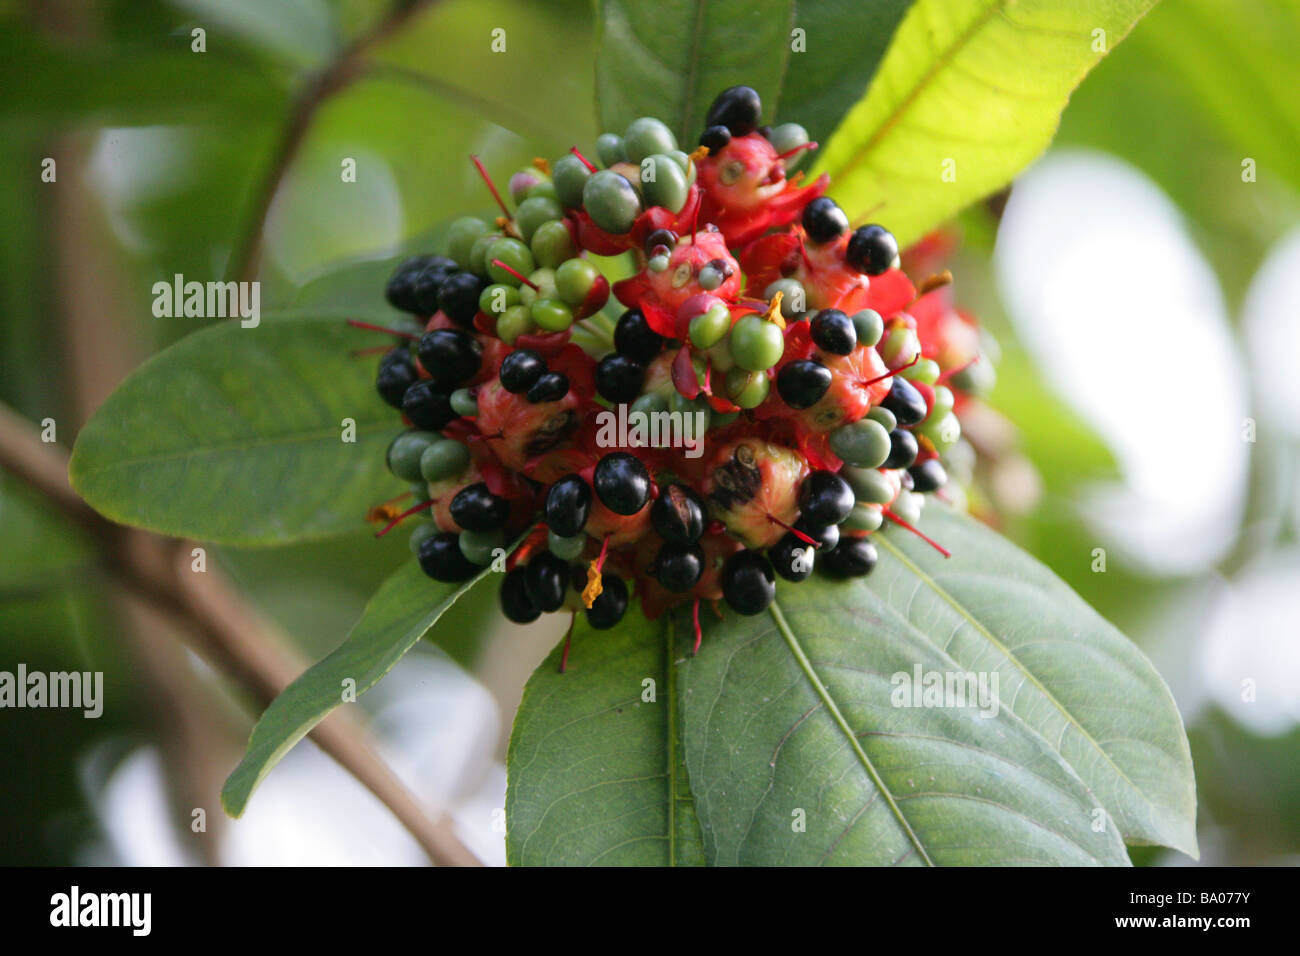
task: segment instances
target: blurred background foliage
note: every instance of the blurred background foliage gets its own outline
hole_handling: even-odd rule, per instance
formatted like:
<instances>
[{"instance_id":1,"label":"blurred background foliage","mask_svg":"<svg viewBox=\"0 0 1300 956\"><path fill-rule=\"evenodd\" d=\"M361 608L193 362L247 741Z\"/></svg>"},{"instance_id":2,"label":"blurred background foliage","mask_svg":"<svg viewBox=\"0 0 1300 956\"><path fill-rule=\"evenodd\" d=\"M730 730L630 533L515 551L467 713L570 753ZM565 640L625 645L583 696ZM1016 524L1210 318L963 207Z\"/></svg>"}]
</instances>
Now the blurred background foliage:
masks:
<instances>
[{"instance_id":1,"label":"blurred background foliage","mask_svg":"<svg viewBox=\"0 0 1300 956\"><path fill-rule=\"evenodd\" d=\"M387 315L380 286L398 250L435 241L438 224L488 204L467 155L476 152L499 180L529 161L596 138L594 13L587 0L446 0L419 7L389 32L385 0L0 0L0 174L8 184L0 233L0 400L35 422L55 418L62 447L118 380L144 357L198 327L202 320L153 318L151 285L162 278L220 278L237 264L265 214L260 273L263 307L348 316ZM1112 545L1089 512L1104 505L1088 489L1125 478L1115 444L1088 415L1087 398L1063 390L1019 331L995 267L1002 198L970 208L954 226L963 241L951 262L959 304L979 316L1000 346L999 382L990 404L1014 425L1016 455L990 486L1000 528L1042 560L1147 650L1172 687L1188 723L1199 787L1203 863L1274 863L1300 854L1296 699L1260 703L1291 713L1288 722L1253 721L1204 675L1216 665L1234 688L1243 674L1233 653L1254 638L1254 604L1225 631L1219 602L1245 577L1295 554L1300 427L1259 414L1237 525L1218 528L1231 548L1199 568L1172 573L1110 551L1106 574L1093 573L1093 549ZM315 858L289 838L264 854L185 848L191 806L207 806L214 836L231 830L209 797L193 796L196 763L217 782L234 763L255 715L246 698L185 653L161 651L107 586L85 541L11 477L0 474L0 669L104 670L109 705L98 721L62 710L0 712L0 835L4 863L277 861ZM1176 204L1186 233L1222 288L1227 336L1245 363L1247 294L1263 263L1300 219L1300 10L1287 0L1164 0L1085 81L1066 110L1054 150L1096 150L1122 160ZM461 670L439 664L445 653L490 692L496 708L469 708L477 729L451 721L440 732L488 741L479 759L433 755L408 781L443 777L438 794L490 861L501 857L491 811L501 805L499 763L522 681L557 637L554 623L518 629L501 626L490 592L478 588L438 628L442 645L407 692L453 700L477 692ZM341 642L371 592L409 553L397 535L378 542L367 536L265 551L209 550L243 593L313 660ZM1171 367L1155 343L1097 316L1098 333L1137 351L1180 403L1159 414L1195 415L1199 380L1221 374L1214 366ZM814 71L791 80L790 90L820 134L834 122L820 93L836 84L864 88L868 76L817 77ZM367 859L368 820L339 806L331 861ZM286 137L323 72L350 62L309 120L299 147L286 156ZM321 760L298 777L315 795L348 787L343 772ZM869 45L880 48L903 3L869 3ZM130 790L122 772L142 749L163 755L160 771ZM1272 631L1293 640L1267 650L1297 660L1295 615L1281 608ZM136 818L159 786L169 808L142 832ZM1134 850L1137 863L1190 862L1174 853ZM376 714L403 701L377 693L362 702ZM508 54L489 54L489 35L506 26ZM1110 392L1126 387L1099 367L1095 387ZM340 181L342 159L357 160L357 183ZM1282 322L1300 326L1296 285ZM1255 160L1258 180L1242 189L1243 159ZM57 160L57 183L40 182L45 157ZM390 862L419 860L398 838ZM1106 249L1097 249L1096 283L1106 283ZM191 52L194 28L206 30L206 53ZM1271 385L1254 377L1250 402ZM1202 450L1186 448L1188 469Z\"/></svg>"}]
</instances>

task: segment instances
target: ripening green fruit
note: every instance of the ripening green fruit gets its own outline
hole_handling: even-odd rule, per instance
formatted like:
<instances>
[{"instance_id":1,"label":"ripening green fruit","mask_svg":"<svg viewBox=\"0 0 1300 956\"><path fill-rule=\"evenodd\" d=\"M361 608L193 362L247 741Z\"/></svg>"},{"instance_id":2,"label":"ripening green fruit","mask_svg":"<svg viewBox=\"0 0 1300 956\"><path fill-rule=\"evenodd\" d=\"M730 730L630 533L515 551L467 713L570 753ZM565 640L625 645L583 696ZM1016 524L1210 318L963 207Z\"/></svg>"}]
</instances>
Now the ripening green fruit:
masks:
<instances>
[{"instance_id":1,"label":"ripening green fruit","mask_svg":"<svg viewBox=\"0 0 1300 956\"><path fill-rule=\"evenodd\" d=\"M488 263L487 252L493 243L503 237L494 232L479 237L472 245L465 268L481 278L488 278Z\"/></svg>"},{"instance_id":2,"label":"ripening green fruit","mask_svg":"<svg viewBox=\"0 0 1300 956\"><path fill-rule=\"evenodd\" d=\"M740 318L732 328L730 335L731 353L738 367L751 371L763 371L775 365L780 359L784 350L784 337L781 330L776 324L766 321L763 316L751 313Z\"/></svg>"},{"instance_id":3,"label":"ripening green fruit","mask_svg":"<svg viewBox=\"0 0 1300 956\"><path fill-rule=\"evenodd\" d=\"M555 271L555 285L559 299L575 309L585 301L593 286L600 277L600 271L586 258L572 258L562 263Z\"/></svg>"},{"instance_id":4,"label":"ripening green fruit","mask_svg":"<svg viewBox=\"0 0 1300 956\"><path fill-rule=\"evenodd\" d=\"M492 531L480 532L464 530L460 533L458 542L461 552L470 563L481 566L487 565L491 563L496 550L504 547L504 533L502 529L497 529Z\"/></svg>"},{"instance_id":5,"label":"ripening green fruit","mask_svg":"<svg viewBox=\"0 0 1300 956\"><path fill-rule=\"evenodd\" d=\"M850 485L858 501L879 504L888 504L894 493L894 486L883 473L875 469L868 469L845 466L839 473Z\"/></svg>"},{"instance_id":6,"label":"ripening green fruit","mask_svg":"<svg viewBox=\"0 0 1300 956\"><path fill-rule=\"evenodd\" d=\"M524 243L515 238L503 237L492 243L485 252L485 259L489 279L493 282L517 287L522 284L519 278L500 266L494 264L494 260L499 260L524 277L534 270L535 266L531 251Z\"/></svg>"},{"instance_id":7,"label":"ripening green fruit","mask_svg":"<svg viewBox=\"0 0 1300 956\"><path fill-rule=\"evenodd\" d=\"M778 154L785 154L798 147L803 146L809 142L809 135L806 129L798 123L784 123L774 127L769 137L769 141ZM787 173L796 169L808 154L809 150L803 150L788 156L783 160Z\"/></svg>"},{"instance_id":8,"label":"ripening green fruit","mask_svg":"<svg viewBox=\"0 0 1300 956\"><path fill-rule=\"evenodd\" d=\"M881 527L883 520L883 513L881 508L875 507L859 502L854 507L848 518L841 526L843 530L874 532Z\"/></svg>"},{"instance_id":9,"label":"ripening green fruit","mask_svg":"<svg viewBox=\"0 0 1300 956\"><path fill-rule=\"evenodd\" d=\"M479 311L500 317L509 307L520 304L521 300L519 289L514 285L509 285L502 283L495 283L485 287L479 298Z\"/></svg>"},{"instance_id":10,"label":"ripening green fruit","mask_svg":"<svg viewBox=\"0 0 1300 956\"><path fill-rule=\"evenodd\" d=\"M909 381L932 385L936 382L941 372L940 366L934 360L923 358L913 365L900 371L900 375Z\"/></svg>"},{"instance_id":11,"label":"ripening green fruit","mask_svg":"<svg viewBox=\"0 0 1300 956\"><path fill-rule=\"evenodd\" d=\"M468 388L462 388L454 391L451 395L449 401L454 412L458 415L466 417L476 417L478 413L477 400Z\"/></svg>"},{"instance_id":12,"label":"ripening green fruit","mask_svg":"<svg viewBox=\"0 0 1300 956\"><path fill-rule=\"evenodd\" d=\"M538 298L531 306L532 320L542 329L549 332L559 332L568 329L572 324L574 320L572 309L560 299L552 298Z\"/></svg>"},{"instance_id":13,"label":"ripening green fruit","mask_svg":"<svg viewBox=\"0 0 1300 956\"><path fill-rule=\"evenodd\" d=\"M565 212L559 202L553 199L535 197L525 199L518 207L515 214L515 222L525 242L530 242L539 227L545 223L562 219Z\"/></svg>"},{"instance_id":14,"label":"ripening green fruit","mask_svg":"<svg viewBox=\"0 0 1300 956\"><path fill-rule=\"evenodd\" d=\"M942 420L953 410L955 400L952 391L945 386L935 386L933 404L927 417Z\"/></svg>"},{"instance_id":15,"label":"ripening green fruit","mask_svg":"<svg viewBox=\"0 0 1300 956\"><path fill-rule=\"evenodd\" d=\"M691 342L697 349L706 350L716 345L726 337L731 327L731 316L726 304L722 302L716 302L713 307L689 320L688 333Z\"/></svg>"},{"instance_id":16,"label":"ripening green fruit","mask_svg":"<svg viewBox=\"0 0 1300 956\"><path fill-rule=\"evenodd\" d=\"M596 141L596 151L602 165L608 167L618 162L622 162L628 159L623 138L614 133L604 133L599 135Z\"/></svg>"},{"instance_id":17,"label":"ripening green fruit","mask_svg":"<svg viewBox=\"0 0 1300 956\"><path fill-rule=\"evenodd\" d=\"M532 333L536 327L532 319L530 306L521 304L510 306L498 320L496 326L496 334L504 344L513 346L519 335Z\"/></svg>"},{"instance_id":18,"label":"ripening green fruit","mask_svg":"<svg viewBox=\"0 0 1300 956\"><path fill-rule=\"evenodd\" d=\"M623 137L623 142L626 160L639 165L645 157L658 153L668 153L677 149L678 144L672 132L661 120L651 117L641 117L630 124Z\"/></svg>"},{"instance_id":19,"label":"ripening green fruit","mask_svg":"<svg viewBox=\"0 0 1300 956\"><path fill-rule=\"evenodd\" d=\"M681 150L674 150L667 153L678 165L682 170L685 176L688 188L696 182L697 174L696 166L687 153Z\"/></svg>"},{"instance_id":20,"label":"ripening green fruit","mask_svg":"<svg viewBox=\"0 0 1300 956\"><path fill-rule=\"evenodd\" d=\"M428 538L440 533L440 529L437 524L431 521L420 521L412 532L409 539L409 543L412 553L418 555L422 544Z\"/></svg>"},{"instance_id":21,"label":"ripening green fruit","mask_svg":"<svg viewBox=\"0 0 1300 956\"><path fill-rule=\"evenodd\" d=\"M582 203L582 191L591 173L576 155L566 154L555 161L552 167L553 184L558 199L565 208L579 208Z\"/></svg>"},{"instance_id":22,"label":"ripening green fruit","mask_svg":"<svg viewBox=\"0 0 1300 956\"><path fill-rule=\"evenodd\" d=\"M426 449L435 443L439 443L443 440L437 433L417 430L408 430L395 437L387 450L386 459L389 470L396 477L404 481L413 482L421 480L421 456Z\"/></svg>"},{"instance_id":23,"label":"ripening green fruit","mask_svg":"<svg viewBox=\"0 0 1300 956\"><path fill-rule=\"evenodd\" d=\"M879 346L879 353L889 368L896 369L911 362L920 353L920 342L915 330L902 326L896 326L885 335Z\"/></svg>"},{"instance_id":24,"label":"ripening green fruit","mask_svg":"<svg viewBox=\"0 0 1300 956\"><path fill-rule=\"evenodd\" d=\"M554 269L577 253L567 225L561 219L542 223L531 236L530 247L537 265Z\"/></svg>"},{"instance_id":25,"label":"ripening green fruit","mask_svg":"<svg viewBox=\"0 0 1300 956\"><path fill-rule=\"evenodd\" d=\"M686 202L689 186L684 173L676 161L669 156L661 153L646 156L640 163L640 181L646 205L650 207L660 206L674 213L679 212Z\"/></svg>"},{"instance_id":26,"label":"ripening green fruit","mask_svg":"<svg viewBox=\"0 0 1300 956\"><path fill-rule=\"evenodd\" d=\"M831 450L848 464L856 467L873 469L879 467L889 455L891 444L889 432L879 423L867 417L856 422L842 426L830 432L828 439Z\"/></svg>"},{"instance_id":27,"label":"ripening green fruit","mask_svg":"<svg viewBox=\"0 0 1300 956\"><path fill-rule=\"evenodd\" d=\"M462 217L452 223L448 231L448 255L463 269L470 268L471 251L476 241L492 231L491 225L475 217Z\"/></svg>"},{"instance_id":28,"label":"ripening green fruit","mask_svg":"<svg viewBox=\"0 0 1300 956\"><path fill-rule=\"evenodd\" d=\"M919 524L924 503L924 495L902 490L890 506L891 513L914 527Z\"/></svg>"},{"instance_id":29,"label":"ripening green fruit","mask_svg":"<svg viewBox=\"0 0 1300 956\"><path fill-rule=\"evenodd\" d=\"M588 540L586 534L582 533L568 537L557 535L554 531L549 531L547 542L549 551L556 556L566 561L574 561L581 555Z\"/></svg>"},{"instance_id":30,"label":"ripening green fruit","mask_svg":"<svg viewBox=\"0 0 1300 956\"><path fill-rule=\"evenodd\" d=\"M594 174L588 179L583 191L583 207L598 227L612 234L622 235L630 231L636 219L642 212L641 200L631 182L620 174L609 170L603 170Z\"/></svg>"},{"instance_id":31,"label":"ripening green fruit","mask_svg":"<svg viewBox=\"0 0 1300 956\"><path fill-rule=\"evenodd\" d=\"M977 397L987 396L992 390L996 382L996 372L992 363L982 356L953 373L950 380L953 387Z\"/></svg>"},{"instance_id":32,"label":"ripening green fruit","mask_svg":"<svg viewBox=\"0 0 1300 956\"><path fill-rule=\"evenodd\" d=\"M803 285L797 279L785 278L771 283L764 291L764 296L769 302L778 291L782 293L781 312L784 319L790 321L807 311L807 305L806 292Z\"/></svg>"},{"instance_id":33,"label":"ripening green fruit","mask_svg":"<svg viewBox=\"0 0 1300 956\"><path fill-rule=\"evenodd\" d=\"M528 276L532 286L526 285L520 287L521 303L526 306L531 306L538 298L558 298L555 283L555 270L541 267Z\"/></svg>"},{"instance_id":34,"label":"ripening green fruit","mask_svg":"<svg viewBox=\"0 0 1300 956\"><path fill-rule=\"evenodd\" d=\"M891 432L898 426L897 417L890 410L882 406L876 406L871 408L866 417L871 420L877 422L883 426L887 432Z\"/></svg>"},{"instance_id":35,"label":"ripening green fruit","mask_svg":"<svg viewBox=\"0 0 1300 956\"><path fill-rule=\"evenodd\" d=\"M923 423L915 427L915 433L926 437L940 453L944 452L958 441L961 436L961 428L959 420L955 414L950 412L941 418L931 416Z\"/></svg>"},{"instance_id":36,"label":"ripening green fruit","mask_svg":"<svg viewBox=\"0 0 1300 956\"><path fill-rule=\"evenodd\" d=\"M425 482L434 483L460 475L470 463L470 450L464 443L450 439L446 439L430 445L423 450L418 462L419 475Z\"/></svg>"},{"instance_id":37,"label":"ripening green fruit","mask_svg":"<svg viewBox=\"0 0 1300 956\"><path fill-rule=\"evenodd\" d=\"M857 332L858 343L869 347L877 344L884 333L884 321L880 314L872 309L865 309L856 313L851 317Z\"/></svg>"},{"instance_id":38,"label":"ripening green fruit","mask_svg":"<svg viewBox=\"0 0 1300 956\"><path fill-rule=\"evenodd\" d=\"M767 398L770 391L770 380L766 371L749 371L736 367L727 372L725 377L726 393L729 399L742 409L754 409Z\"/></svg>"}]
</instances>

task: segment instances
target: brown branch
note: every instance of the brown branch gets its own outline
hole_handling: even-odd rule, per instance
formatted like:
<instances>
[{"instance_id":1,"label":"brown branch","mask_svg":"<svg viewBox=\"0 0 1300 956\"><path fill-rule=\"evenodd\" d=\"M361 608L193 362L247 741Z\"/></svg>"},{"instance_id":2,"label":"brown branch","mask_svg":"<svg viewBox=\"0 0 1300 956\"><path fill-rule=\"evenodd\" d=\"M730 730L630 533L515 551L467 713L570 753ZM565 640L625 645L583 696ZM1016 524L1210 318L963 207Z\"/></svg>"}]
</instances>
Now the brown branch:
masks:
<instances>
[{"instance_id":1,"label":"brown branch","mask_svg":"<svg viewBox=\"0 0 1300 956\"><path fill-rule=\"evenodd\" d=\"M236 244L227 268L226 279L246 282L255 278L266 218L281 184L299 153L318 110L326 99L350 85L361 73L367 56L374 47L398 32L434 0L397 0L388 13L371 29L348 44L320 71L312 76L294 98L266 175L259 187L244 230Z\"/></svg>"},{"instance_id":2,"label":"brown branch","mask_svg":"<svg viewBox=\"0 0 1300 956\"><path fill-rule=\"evenodd\" d=\"M130 594L141 599L191 635L193 648L204 658L252 694L263 708L303 669L281 649L282 644L270 626L242 602L215 568L200 574L189 571L192 542L158 536L113 524L98 514L76 495L67 479L67 456L55 445L43 443L28 422L0 404L0 466L42 495L98 546L106 574ZM372 748L362 727L343 712L335 712L310 733L313 740L373 793L411 833L434 862L440 865L482 865L456 836L447 818L430 819L419 803Z\"/></svg>"}]
</instances>

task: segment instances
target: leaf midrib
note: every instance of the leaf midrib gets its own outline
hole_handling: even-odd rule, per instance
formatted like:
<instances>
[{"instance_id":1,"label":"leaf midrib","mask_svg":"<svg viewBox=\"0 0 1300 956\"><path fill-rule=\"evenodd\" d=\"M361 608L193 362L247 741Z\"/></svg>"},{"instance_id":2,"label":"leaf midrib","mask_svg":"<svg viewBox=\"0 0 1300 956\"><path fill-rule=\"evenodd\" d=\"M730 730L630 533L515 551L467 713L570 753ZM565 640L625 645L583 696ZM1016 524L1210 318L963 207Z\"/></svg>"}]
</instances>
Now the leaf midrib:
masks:
<instances>
[{"instance_id":1,"label":"leaf midrib","mask_svg":"<svg viewBox=\"0 0 1300 956\"><path fill-rule=\"evenodd\" d=\"M801 669L823 702L832 718L854 751L858 759L872 780L878 792L885 800L896 820L926 865L934 865L921 841L902 812L895 798L863 748L857 736L849 725L794 634L780 608L779 602L774 600L770 606L770 613Z\"/></svg>"},{"instance_id":2,"label":"leaf midrib","mask_svg":"<svg viewBox=\"0 0 1300 956\"><path fill-rule=\"evenodd\" d=\"M975 34L982 30L995 15L1004 11L1010 0L991 0L987 9L942 52L871 135L846 162L840 163L832 173L832 178L838 178L844 171L860 164L897 125L915 102L931 84L939 72L955 59L957 52L969 43ZM880 64L882 69L888 58L888 52ZM908 16L917 9L913 7ZM906 24L906 18L900 28Z\"/></svg>"}]
</instances>

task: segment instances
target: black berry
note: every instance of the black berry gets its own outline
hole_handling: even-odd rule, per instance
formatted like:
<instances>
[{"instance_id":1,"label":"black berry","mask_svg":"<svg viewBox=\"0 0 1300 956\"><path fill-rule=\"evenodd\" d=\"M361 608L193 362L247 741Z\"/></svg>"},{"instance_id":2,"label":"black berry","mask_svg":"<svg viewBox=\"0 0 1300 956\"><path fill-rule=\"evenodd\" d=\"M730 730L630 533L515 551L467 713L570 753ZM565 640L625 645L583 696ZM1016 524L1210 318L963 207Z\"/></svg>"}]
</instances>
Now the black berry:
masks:
<instances>
[{"instance_id":1,"label":"black berry","mask_svg":"<svg viewBox=\"0 0 1300 956\"><path fill-rule=\"evenodd\" d=\"M873 544L864 537L842 538L835 548L819 556L816 566L829 576L837 578L859 577L868 574L874 567L879 556Z\"/></svg>"},{"instance_id":2,"label":"black berry","mask_svg":"<svg viewBox=\"0 0 1300 956\"><path fill-rule=\"evenodd\" d=\"M676 593L689 591L698 581L704 568L704 552L698 545L684 546L673 544L666 544L661 547L652 564L651 570L656 579L666 590Z\"/></svg>"},{"instance_id":3,"label":"black berry","mask_svg":"<svg viewBox=\"0 0 1300 956\"><path fill-rule=\"evenodd\" d=\"M902 426L911 426L924 421L928 414L928 408L925 399L913 385L901 376L895 375L892 380L891 389L880 404L895 416L898 424Z\"/></svg>"},{"instance_id":4,"label":"black berry","mask_svg":"<svg viewBox=\"0 0 1300 956\"><path fill-rule=\"evenodd\" d=\"M507 619L517 624L527 624L537 619L541 612L528 593L525 580L526 570L522 567L517 567L506 573L502 582L499 595L500 606Z\"/></svg>"},{"instance_id":5,"label":"black berry","mask_svg":"<svg viewBox=\"0 0 1300 956\"><path fill-rule=\"evenodd\" d=\"M416 313L420 311L415 297L414 280L424 266L435 257L428 255L416 255L405 260L397 266L385 287L385 298L393 307L407 312Z\"/></svg>"},{"instance_id":6,"label":"black berry","mask_svg":"<svg viewBox=\"0 0 1300 956\"><path fill-rule=\"evenodd\" d=\"M783 366L777 376L777 390L783 401L792 408L803 409L808 408L817 403L826 393L832 383L833 377L830 369L818 362L811 360L794 360Z\"/></svg>"},{"instance_id":7,"label":"black berry","mask_svg":"<svg viewBox=\"0 0 1300 956\"><path fill-rule=\"evenodd\" d=\"M642 312L638 309L628 309L619 319L614 331L614 344L617 352L643 364L648 364L662 349L665 339L653 330Z\"/></svg>"},{"instance_id":8,"label":"black berry","mask_svg":"<svg viewBox=\"0 0 1300 956\"><path fill-rule=\"evenodd\" d=\"M705 127L725 126L733 136L743 136L755 131L760 123L762 109L759 94L752 88L745 86L733 86L720 93L713 102L706 116Z\"/></svg>"},{"instance_id":9,"label":"black berry","mask_svg":"<svg viewBox=\"0 0 1300 956\"><path fill-rule=\"evenodd\" d=\"M787 580L795 582L804 580L811 575L815 561L815 548L792 533L786 533L767 553L776 573Z\"/></svg>"},{"instance_id":10,"label":"black berry","mask_svg":"<svg viewBox=\"0 0 1300 956\"><path fill-rule=\"evenodd\" d=\"M401 409L406 391L419 378L406 347L397 347L386 354L380 362L376 378L376 389L385 402L394 408Z\"/></svg>"},{"instance_id":11,"label":"black berry","mask_svg":"<svg viewBox=\"0 0 1300 956\"><path fill-rule=\"evenodd\" d=\"M510 505L509 500L494 495L489 489L486 483L479 482L467 486L459 491L452 500L449 509L452 519L464 530L480 532L494 531L503 527L509 517Z\"/></svg>"},{"instance_id":12,"label":"black berry","mask_svg":"<svg viewBox=\"0 0 1300 956\"><path fill-rule=\"evenodd\" d=\"M715 125L706 128L700 138L700 144L708 148L711 154L715 154L723 149L729 144L732 137L731 131L725 125Z\"/></svg>"},{"instance_id":13,"label":"black berry","mask_svg":"<svg viewBox=\"0 0 1300 956\"><path fill-rule=\"evenodd\" d=\"M902 428L896 428L890 435L891 448L888 456L880 467L887 469L898 469L909 468L915 460L919 452L919 447L915 436L910 432Z\"/></svg>"},{"instance_id":14,"label":"black berry","mask_svg":"<svg viewBox=\"0 0 1300 956\"><path fill-rule=\"evenodd\" d=\"M619 404L631 402L639 396L645 381L645 368L640 362L618 352L604 356L597 365L595 375L596 387L600 395L612 403Z\"/></svg>"},{"instance_id":15,"label":"black berry","mask_svg":"<svg viewBox=\"0 0 1300 956\"><path fill-rule=\"evenodd\" d=\"M408 388L402 399L402 410L416 427L428 431L438 431L458 417L451 406L449 394L439 389L432 380L420 380Z\"/></svg>"},{"instance_id":16,"label":"black berry","mask_svg":"<svg viewBox=\"0 0 1300 956\"><path fill-rule=\"evenodd\" d=\"M846 252L846 260L848 265L860 272L874 276L886 272L898 255L898 245L894 235L878 225L867 225L856 230L850 238Z\"/></svg>"},{"instance_id":17,"label":"black berry","mask_svg":"<svg viewBox=\"0 0 1300 956\"><path fill-rule=\"evenodd\" d=\"M553 483L546 496L544 511L546 524L550 530L561 537L572 537L582 532L588 518L592 501L592 491L587 482L579 475L573 474L562 477Z\"/></svg>"},{"instance_id":18,"label":"black berry","mask_svg":"<svg viewBox=\"0 0 1300 956\"><path fill-rule=\"evenodd\" d=\"M541 551L531 558L525 568L525 583L527 594L537 608L548 613L558 610L563 605L569 579L569 564L549 551Z\"/></svg>"},{"instance_id":19,"label":"black berry","mask_svg":"<svg viewBox=\"0 0 1300 956\"><path fill-rule=\"evenodd\" d=\"M484 282L472 273L459 272L449 276L442 284L438 294L438 306L449 319L462 326L470 327L479 309L479 299L484 286Z\"/></svg>"},{"instance_id":20,"label":"black berry","mask_svg":"<svg viewBox=\"0 0 1300 956\"><path fill-rule=\"evenodd\" d=\"M730 607L741 615L752 615L760 613L770 605L775 596L775 577L772 565L762 554L751 550L741 550L728 558L721 572L720 581L724 597Z\"/></svg>"},{"instance_id":21,"label":"black berry","mask_svg":"<svg viewBox=\"0 0 1300 956\"><path fill-rule=\"evenodd\" d=\"M833 199L823 196L812 200L804 209L802 216L802 225L810 240L818 244L827 243L837 238L847 230L849 225L847 216Z\"/></svg>"},{"instance_id":22,"label":"black berry","mask_svg":"<svg viewBox=\"0 0 1300 956\"><path fill-rule=\"evenodd\" d=\"M518 394L527 392L547 370L546 362L538 352L530 349L518 349L508 354L500 365L499 375L501 384L507 391Z\"/></svg>"},{"instance_id":23,"label":"black berry","mask_svg":"<svg viewBox=\"0 0 1300 956\"><path fill-rule=\"evenodd\" d=\"M814 316L810 325L810 333L814 343L823 350L838 355L849 355L857 345L856 327L847 314L837 309L823 309Z\"/></svg>"},{"instance_id":24,"label":"black berry","mask_svg":"<svg viewBox=\"0 0 1300 956\"><path fill-rule=\"evenodd\" d=\"M924 462L913 466L909 470L912 480L913 490L924 493L934 491L942 487L947 481L947 473L938 459L932 458Z\"/></svg>"},{"instance_id":25,"label":"black berry","mask_svg":"<svg viewBox=\"0 0 1300 956\"><path fill-rule=\"evenodd\" d=\"M665 249L670 251L675 247L679 237L670 230L661 228L655 230L648 235L643 246L643 250L648 258L653 256L658 249Z\"/></svg>"},{"instance_id":26,"label":"black berry","mask_svg":"<svg viewBox=\"0 0 1300 956\"><path fill-rule=\"evenodd\" d=\"M465 331L454 329L437 329L424 334L419 341L417 352L421 364L437 384L445 388L454 389L470 379L478 372L482 362L482 347L474 337Z\"/></svg>"},{"instance_id":27,"label":"black berry","mask_svg":"<svg viewBox=\"0 0 1300 956\"><path fill-rule=\"evenodd\" d=\"M834 548L840 539L840 529L838 524L831 524L823 526L809 521L805 518L801 517L793 526L795 530L800 532L813 540L819 551L825 551Z\"/></svg>"},{"instance_id":28,"label":"black berry","mask_svg":"<svg viewBox=\"0 0 1300 956\"><path fill-rule=\"evenodd\" d=\"M559 401L568 393L570 386L567 376L560 372L547 372L538 378L536 382L526 392L526 400L532 404Z\"/></svg>"},{"instance_id":29,"label":"black berry","mask_svg":"<svg viewBox=\"0 0 1300 956\"><path fill-rule=\"evenodd\" d=\"M441 257L434 257L412 278L412 291L417 315L429 316L438 310L438 296L443 284L457 269L456 264L451 260Z\"/></svg>"},{"instance_id":30,"label":"black berry","mask_svg":"<svg viewBox=\"0 0 1300 956\"><path fill-rule=\"evenodd\" d=\"M663 488L652 506L650 516L652 527L666 542L682 546L692 545L702 536L705 526L704 503L697 493L686 485L673 484Z\"/></svg>"},{"instance_id":31,"label":"black berry","mask_svg":"<svg viewBox=\"0 0 1300 956\"><path fill-rule=\"evenodd\" d=\"M855 497L852 489L846 481L834 472L819 470L811 473L804 481L800 489L799 502L802 519L814 526L838 525L849 516L855 503Z\"/></svg>"},{"instance_id":32,"label":"black berry","mask_svg":"<svg viewBox=\"0 0 1300 956\"><path fill-rule=\"evenodd\" d=\"M630 516L639 512L649 499L651 488L650 474L643 463L633 455L625 452L613 452L600 459L595 468L593 477L596 494L607 508L620 515Z\"/></svg>"},{"instance_id":33,"label":"black berry","mask_svg":"<svg viewBox=\"0 0 1300 956\"><path fill-rule=\"evenodd\" d=\"M458 535L449 533L442 533L431 536L422 542L417 555L418 563L425 574L436 580L444 582L456 582L466 580L481 570L466 559L460 549Z\"/></svg>"},{"instance_id":34,"label":"black berry","mask_svg":"<svg viewBox=\"0 0 1300 956\"><path fill-rule=\"evenodd\" d=\"M588 622L593 628L602 630L613 627L620 621L627 609L628 603L628 590L625 582L619 576L606 572L601 575L602 590L586 613Z\"/></svg>"}]
</instances>

